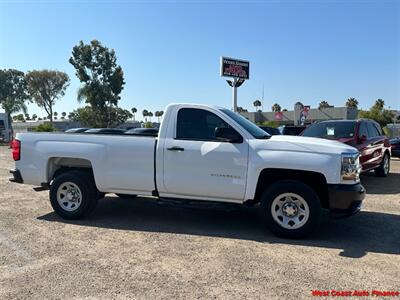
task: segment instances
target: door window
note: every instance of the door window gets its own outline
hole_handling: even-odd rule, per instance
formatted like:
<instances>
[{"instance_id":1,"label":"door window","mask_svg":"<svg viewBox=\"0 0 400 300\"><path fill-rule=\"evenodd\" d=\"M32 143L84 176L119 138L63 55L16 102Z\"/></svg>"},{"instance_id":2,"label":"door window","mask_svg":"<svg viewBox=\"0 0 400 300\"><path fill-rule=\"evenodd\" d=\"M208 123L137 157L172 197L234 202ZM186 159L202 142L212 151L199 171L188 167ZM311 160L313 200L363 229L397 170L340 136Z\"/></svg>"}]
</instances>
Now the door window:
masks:
<instances>
[{"instance_id":1,"label":"door window","mask_svg":"<svg viewBox=\"0 0 400 300\"><path fill-rule=\"evenodd\" d=\"M216 141L215 132L216 128L230 128L230 125L228 124L219 117L213 113L206 110L193 108L183 108L178 111L177 122L176 139L193 140Z\"/></svg>"},{"instance_id":2,"label":"door window","mask_svg":"<svg viewBox=\"0 0 400 300\"><path fill-rule=\"evenodd\" d=\"M367 126L365 122L361 122L360 125L359 129L359 133L358 135L360 139L363 135L367 138L369 137L369 132L368 134Z\"/></svg>"},{"instance_id":3,"label":"door window","mask_svg":"<svg viewBox=\"0 0 400 300\"><path fill-rule=\"evenodd\" d=\"M372 138L380 136L380 134L377 129L374 125L373 123L369 122L368 123L368 127L369 137Z\"/></svg>"}]
</instances>

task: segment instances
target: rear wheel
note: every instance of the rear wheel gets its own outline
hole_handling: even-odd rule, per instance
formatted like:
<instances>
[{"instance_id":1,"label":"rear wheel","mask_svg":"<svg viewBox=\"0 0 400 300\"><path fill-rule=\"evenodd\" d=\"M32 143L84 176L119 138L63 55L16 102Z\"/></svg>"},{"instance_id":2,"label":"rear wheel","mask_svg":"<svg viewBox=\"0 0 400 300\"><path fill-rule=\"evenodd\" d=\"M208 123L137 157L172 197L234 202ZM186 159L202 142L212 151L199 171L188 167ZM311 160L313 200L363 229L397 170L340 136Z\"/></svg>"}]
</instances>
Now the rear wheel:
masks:
<instances>
[{"instance_id":1,"label":"rear wheel","mask_svg":"<svg viewBox=\"0 0 400 300\"><path fill-rule=\"evenodd\" d=\"M273 184L265 190L262 196L260 208L260 212L268 227L272 232L279 236L287 238L302 238L312 233L319 225L321 213L321 206L319 198L312 188L302 182L293 180L282 180Z\"/></svg>"},{"instance_id":2,"label":"rear wheel","mask_svg":"<svg viewBox=\"0 0 400 300\"><path fill-rule=\"evenodd\" d=\"M51 186L50 191L50 202L55 212L63 218L68 219L80 219L90 214L96 206L99 196L93 179L90 173L82 171L75 171L77 170L63 173L56 177Z\"/></svg>"},{"instance_id":3,"label":"rear wheel","mask_svg":"<svg viewBox=\"0 0 400 300\"><path fill-rule=\"evenodd\" d=\"M390 171L390 158L389 154L386 153L384 156L382 161L379 167L375 169L375 175L379 177L386 177L389 175Z\"/></svg>"}]
</instances>

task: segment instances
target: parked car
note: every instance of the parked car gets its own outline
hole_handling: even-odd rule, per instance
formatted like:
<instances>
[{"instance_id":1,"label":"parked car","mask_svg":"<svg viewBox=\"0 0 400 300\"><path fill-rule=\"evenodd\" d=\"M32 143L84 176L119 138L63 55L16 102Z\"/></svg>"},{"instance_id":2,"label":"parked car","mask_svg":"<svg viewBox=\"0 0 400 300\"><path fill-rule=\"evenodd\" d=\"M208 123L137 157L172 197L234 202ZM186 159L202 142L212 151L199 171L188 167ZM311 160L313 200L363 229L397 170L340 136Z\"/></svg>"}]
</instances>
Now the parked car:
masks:
<instances>
[{"instance_id":1,"label":"parked car","mask_svg":"<svg viewBox=\"0 0 400 300\"><path fill-rule=\"evenodd\" d=\"M156 137L158 134L158 128L135 128L128 130L123 134L130 135L136 135L147 136L151 136Z\"/></svg>"},{"instance_id":2,"label":"parked car","mask_svg":"<svg viewBox=\"0 0 400 300\"><path fill-rule=\"evenodd\" d=\"M84 133L91 134L101 134L116 135L120 135L124 134L125 130L124 129L110 128L92 128L94 129L89 129L85 131L84 132Z\"/></svg>"},{"instance_id":3,"label":"parked car","mask_svg":"<svg viewBox=\"0 0 400 300\"><path fill-rule=\"evenodd\" d=\"M285 125L278 127L278 129L282 135L290 135L297 136L301 134L304 130L307 127L304 125Z\"/></svg>"},{"instance_id":4,"label":"parked car","mask_svg":"<svg viewBox=\"0 0 400 300\"><path fill-rule=\"evenodd\" d=\"M111 136L37 133L18 133L12 145L12 155L15 161L12 181L39 186L36 191L50 189L50 203L57 214L66 219L81 219L93 211L99 198L105 193L153 196L163 200L184 201L231 203L256 206L271 231L280 236L291 238L305 237L318 227L322 215L322 208L329 209L333 214L350 215L359 212L366 191L360 183L359 174L360 168L358 151L352 147L336 141L301 137L277 135L271 136L244 117L227 109L212 106L188 104L172 104L167 107L157 138L138 136L129 137L121 135Z\"/></svg>"},{"instance_id":5,"label":"parked car","mask_svg":"<svg viewBox=\"0 0 400 300\"><path fill-rule=\"evenodd\" d=\"M82 133L90 129L91 128L73 128L66 130L65 133Z\"/></svg>"},{"instance_id":6,"label":"parked car","mask_svg":"<svg viewBox=\"0 0 400 300\"><path fill-rule=\"evenodd\" d=\"M281 134L278 128L276 128L265 126L258 126L270 135L279 135Z\"/></svg>"},{"instance_id":7,"label":"parked car","mask_svg":"<svg viewBox=\"0 0 400 300\"><path fill-rule=\"evenodd\" d=\"M358 149L360 153L360 162L362 166L362 172L373 170L375 170L375 174L380 177L387 177L390 171L390 156L391 156L389 139L385 136L379 124L373 120L365 119L358 120L332 120L319 122L312 125L305 129L301 136L310 137L316 137L336 140L345 143Z\"/></svg>"},{"instance_id":8,"label":"parked car","mask_svg":"<svg viewBox=\"0 0 400 300\"><path fill-rule=\"evenodd\" d=\"M396 137L398 138L390 139L391 149L391 153L393 157L397 157L400 158L400 137Z\"/></svg>"}]
</instances>

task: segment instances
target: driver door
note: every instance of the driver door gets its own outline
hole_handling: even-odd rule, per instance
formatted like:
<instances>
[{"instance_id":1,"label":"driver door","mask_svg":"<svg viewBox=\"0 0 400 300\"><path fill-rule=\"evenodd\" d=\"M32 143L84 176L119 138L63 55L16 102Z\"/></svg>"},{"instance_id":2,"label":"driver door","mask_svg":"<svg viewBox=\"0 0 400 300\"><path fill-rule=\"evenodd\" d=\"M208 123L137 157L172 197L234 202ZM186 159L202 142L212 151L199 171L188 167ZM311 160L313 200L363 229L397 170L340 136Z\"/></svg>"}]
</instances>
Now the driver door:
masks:
<instances>
[{"instance_id":1,"label":"driver door","mask_svg":"<svg viewBox=\"0 0 400 300\"><path fill-rule=\"evenodd\" d=\"M210 110L198 108L181 108L178 112L174 138L167 138L165 142L164 157L164 172L163 183L169 197L189 197L199 199L226 199L234 201L243 200L246 186L248 155L248 143L244 140L240 143L225 142L216 139L215 134L216 128L226 128L231 126Z\"/></svg>"}]
</instances>

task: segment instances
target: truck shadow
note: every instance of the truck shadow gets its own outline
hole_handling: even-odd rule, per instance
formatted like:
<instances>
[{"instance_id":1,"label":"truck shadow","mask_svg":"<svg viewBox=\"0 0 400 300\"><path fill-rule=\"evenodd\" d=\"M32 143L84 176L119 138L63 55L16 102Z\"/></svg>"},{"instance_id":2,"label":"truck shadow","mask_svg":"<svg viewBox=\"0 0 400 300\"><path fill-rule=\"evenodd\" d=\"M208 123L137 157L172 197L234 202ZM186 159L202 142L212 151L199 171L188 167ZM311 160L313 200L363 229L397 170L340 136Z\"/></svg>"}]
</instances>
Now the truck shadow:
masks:
<instances>
[{"instance_id":1,"label":"truck shadow","mask_svg":"<svg viewBox=\"0 0 400 300\"><path fill-rule=\"evenodd\" d=\"M400 224L400 215L375 212L361 212L357 215L347 219L339 220L324 218L319 231L308 239L302 240L289 240L277 238L268 231L259 219L255 208L234 207L230 206L210 207L184 207L177 205L164 204L160 205L155 200L150 198L122 199L114 197L107 197L100 200L95 212L86 220L70 221L64 220L54 213L50 213L42 216L37 219L55 222L60 222L82 226L106 228L133 231L184 234L235 239L250 240L265 243L277 243L337 249L341 250L339 255L352 258L359 258L365 256L368 252L392 254L400 255L400 232L397 228Z\"/></svg>"},{"instance_id":2,"label":"truck shadow","mask_svg":"<svg viewBox=\"0 0 400 300\"><path fill-rule=\"evenodd\" d=\"M368 194L400 194L400 173L390 173L388 177L376 177L374 172L372 171L361 175L361 182L366 189Z\"/></svg>"}]
</instances>

